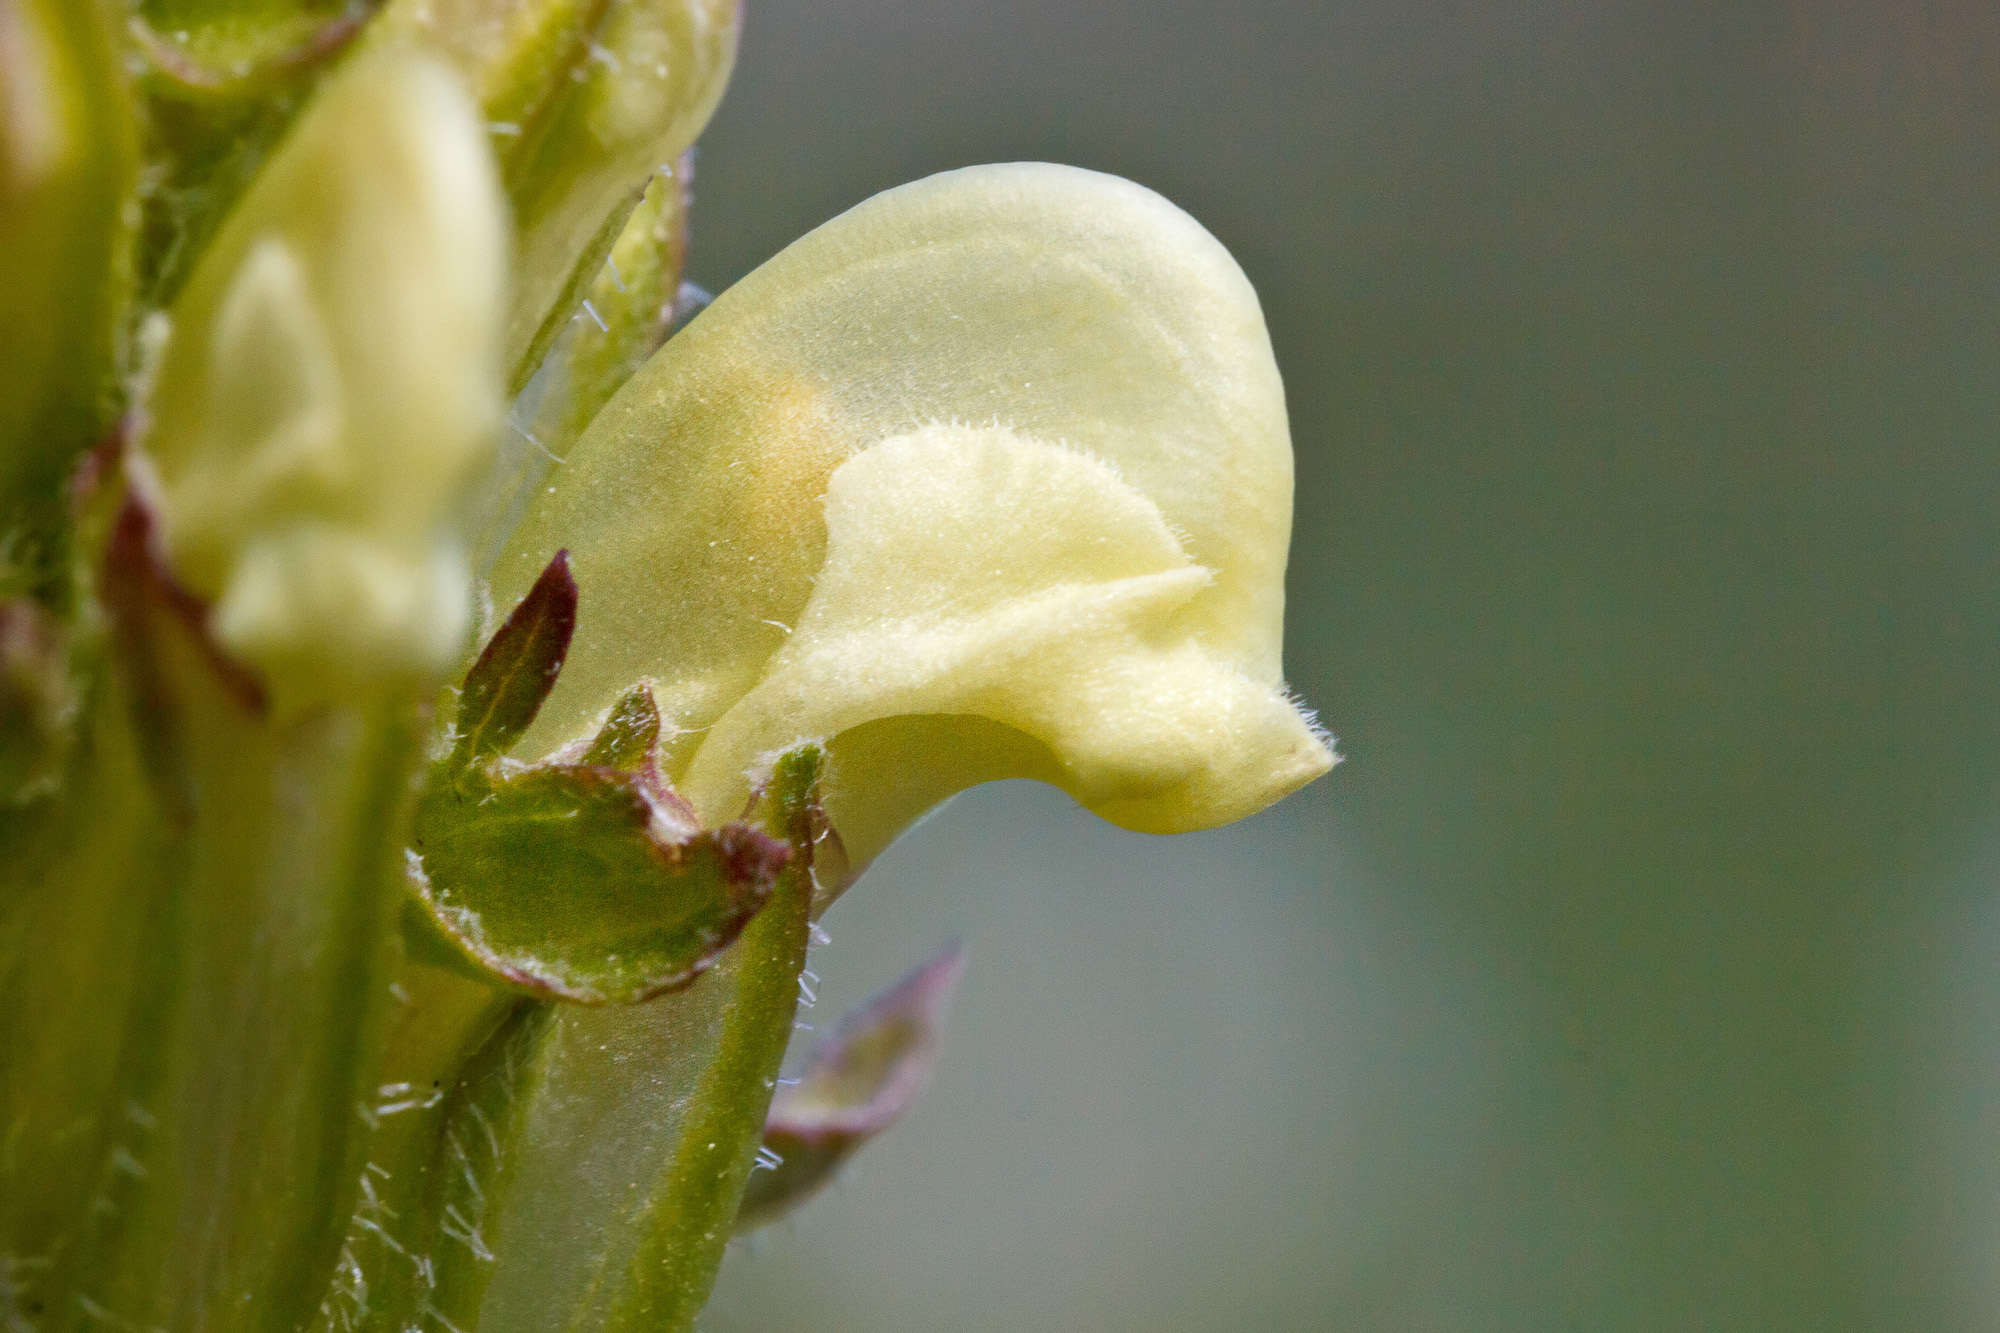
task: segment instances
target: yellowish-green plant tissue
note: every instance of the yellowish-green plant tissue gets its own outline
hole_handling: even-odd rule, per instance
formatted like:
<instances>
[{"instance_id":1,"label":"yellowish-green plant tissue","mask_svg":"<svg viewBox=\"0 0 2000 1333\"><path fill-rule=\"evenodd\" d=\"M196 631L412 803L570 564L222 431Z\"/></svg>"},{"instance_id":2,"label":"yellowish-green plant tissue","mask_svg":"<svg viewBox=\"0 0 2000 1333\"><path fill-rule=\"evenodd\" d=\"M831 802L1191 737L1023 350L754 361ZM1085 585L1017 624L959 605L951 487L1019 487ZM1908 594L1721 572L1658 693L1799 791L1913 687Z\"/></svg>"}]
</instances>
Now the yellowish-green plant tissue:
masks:
<instances>
[{"instance_id":1,"label":"yellowish-green plant tissue","mask_svg":"<svg viewBox=\"0 0 2000 1333\"><path fill-rule=\"evenodd\" d=\"M171 569L192 591L214 602L211 628L223 647L263 672L281 709L360 694L441 672L462 653L469 626L469 577L458 534L460 495L488 458L503 402L500 351L508 246L505 210L477 111L446 67L405 50L382 50L333 78L211 247L173 308L146 440Z\"/></svg>"},{"instance_id":2,"label":"yellowish-green plant tissue","mask_svg":"<svg viewBox=\"0 0 2000 1333\"><path fill-rule=\"evenodd\" d=\"M734 63L740 22L740 0L629 0L610 6L601 0L393 0L373 28L384 43L416 42L445 56L470 85L493 136L516 225L515 286L504 337L509 373L523 378L580 299L596 264L579 260L600 258L649 174L687 149L717 107Z\"/></svg>"},{"instance_id":3,"label":"yellowish-green plant tissue","mask_svg":"<svg viewBox=\"0 0 2000 1333\"><path fill-rule=\"evenodd\" d=\"M1263 807L1330 768L1332 750L1282 684L1283 575L1290 529L1292 461L1282 388L1254 292L1227 252L1193 220L1142 186L1075 168L1016 163L947 173L879 195L802 239L730 291L626 384L536 496L493 572L495 603L510 605L560 546L569 548L583 596L574 650L522 752L549 751L587 733L625 688L649 678L668 724L667 773L706 822L740 810L765 757L805 736L830 741L826 809L856 872L923 811L961 788L1000 777L1040 777L1124 826L1163 833L1226 823Z\"/></svg>"}]
</instances>

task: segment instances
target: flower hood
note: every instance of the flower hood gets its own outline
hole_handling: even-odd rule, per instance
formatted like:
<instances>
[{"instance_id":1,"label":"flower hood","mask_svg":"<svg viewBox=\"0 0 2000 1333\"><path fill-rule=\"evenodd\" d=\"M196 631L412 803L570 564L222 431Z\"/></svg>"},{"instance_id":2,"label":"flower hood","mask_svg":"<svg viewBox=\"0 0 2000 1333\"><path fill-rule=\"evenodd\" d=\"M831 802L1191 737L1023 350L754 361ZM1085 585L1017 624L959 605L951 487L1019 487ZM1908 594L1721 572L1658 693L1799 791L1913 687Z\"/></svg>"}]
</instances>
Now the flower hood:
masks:
<instances>
[{"instance_id":1,"label":"flower hood","mask_svg":"<svg viewBox=\"0 0 2000 1333\"><path fill-rule=\"evenodd\" d=\"M491 574L495 605L511 605L560 547L569 549L582 597L574 649L522 752L547 752L587 733L625 688L648 678L673 736L663 752L667 774L706 822L739 812L769 754L805 736L831 742L826 809L857 871L924 810L974 782L1039 777L1124 827L1164 833L1221 824L1258 810L1327 770L1334 756L1282 683L1281 632L1293 471L1282 389L1254 291L1220 243L1159 195L1115 177L1039 163L948 172L877 196L801 239L719 299L623 387L537 492Z\"/></svg>"}]
</instances>

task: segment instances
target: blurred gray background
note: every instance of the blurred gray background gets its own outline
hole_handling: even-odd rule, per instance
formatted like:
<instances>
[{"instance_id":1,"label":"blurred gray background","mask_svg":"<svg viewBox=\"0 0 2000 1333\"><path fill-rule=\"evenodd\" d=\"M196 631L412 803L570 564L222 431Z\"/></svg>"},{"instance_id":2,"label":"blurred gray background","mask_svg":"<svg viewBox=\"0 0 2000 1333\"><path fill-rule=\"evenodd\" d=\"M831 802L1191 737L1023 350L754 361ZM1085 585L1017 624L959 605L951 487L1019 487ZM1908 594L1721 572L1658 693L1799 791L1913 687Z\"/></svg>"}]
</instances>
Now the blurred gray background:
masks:
<instances>
[{"instance_id":1,"label":"blurred gray background","mask_svg":"<svg viewBox=\"0 0 2000 1333\"><path fill-rule=\"evenodd\" d=\"M1002 786L967 795L898 846L826 922L822 1024L956 932L972 959L935 1089L831 1194L732 1257L705 1326L715 1333L890 1333L897 1330L2000 1329L2000 173L2000 9L1988 3L1479 4L1148 0L750 0L742 65L700 161L693 276L719 289L811 226L885 186L967 162L1041 157L1124 173L1180 202L1231 247L1262 293L1289 389L1300 475L1287 666L1349 757L1331 778L1265 816L1217 834L1163 841L1113 831L1045 788Z\"/></svg>"}]
</instances>

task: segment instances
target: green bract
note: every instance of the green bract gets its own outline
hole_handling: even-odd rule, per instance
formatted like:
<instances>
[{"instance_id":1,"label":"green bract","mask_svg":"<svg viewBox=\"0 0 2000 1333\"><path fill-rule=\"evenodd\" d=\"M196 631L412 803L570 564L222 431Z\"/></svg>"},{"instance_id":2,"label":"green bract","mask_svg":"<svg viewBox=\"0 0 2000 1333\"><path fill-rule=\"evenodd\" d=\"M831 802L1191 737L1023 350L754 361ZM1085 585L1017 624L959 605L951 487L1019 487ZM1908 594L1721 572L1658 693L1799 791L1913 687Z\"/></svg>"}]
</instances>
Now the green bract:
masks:
<instances>
[{"instance_id":1,"label":"green bract","mask_svg":"<svg viewBox=\"0 0 2000 1333\"><path fill-rule=\"evenodd\" d=\"M682 282L691 142L719 98L736 46L731 0L79 0L0 0L0 703L0 1231L0 1328L15 1333L110 1327L286 1333L689 1329L731 1234L796 1206L921 1088L959 956L947 952L840 1028L767 1121L816 914L920 813L974 782L1035 776L1127 827L1167 833L1238 819L1327 770L1332 752L1281 681L1281 629L1292 470L1282 391L1254 292L1214 238L1160 197L1118 179L1046 164L969 168L886 193L811 233L687 323L700 301Z\"/></svg>"}]
</instances>

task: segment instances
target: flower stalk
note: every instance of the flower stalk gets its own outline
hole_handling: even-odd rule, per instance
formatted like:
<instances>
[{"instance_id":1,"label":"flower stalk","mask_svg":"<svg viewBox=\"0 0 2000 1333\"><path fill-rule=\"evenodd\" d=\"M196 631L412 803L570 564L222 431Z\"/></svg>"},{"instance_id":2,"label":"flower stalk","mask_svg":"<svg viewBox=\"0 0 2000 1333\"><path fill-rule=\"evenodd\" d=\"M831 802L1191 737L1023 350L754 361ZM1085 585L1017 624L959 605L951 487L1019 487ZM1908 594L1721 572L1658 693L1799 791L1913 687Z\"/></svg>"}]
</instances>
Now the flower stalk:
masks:
<instances>
[{"instance_id":1,"label":"flower stalk","mask_svg":"<svg viewBox=\"0 0 2000 1333\"><path fill-rule=\"evenodd\" d=\"M826 832L817 801L823 755L816 746L805 746L780 758L763 797L793 852L766 907L751 924L734 952L726 982L732 990L707 1068L695 1090L692 1112L679 1128L669 1169L635 1220L638 1239L619 1281L607 1283L603 1296L580 1311L571 1328L601 1328L610 1333L689 1327L706 1302L758 1151L767 1110L792 1029L798 1002L797 979L805 963L813 898L813 851Z\"/></svg>"},{"instance_id":2,"label":"flower stalk","mask_svg":"<svg viewBox=\"0 0 2000 1333\"><path fill-rule=\"evenodd\" d=\"M398 898L389 870L410 806L406 772L421 743L416 712L407 702L343 705L279 724L240 673L217 670L215 649L188 618L189 600L160 569L143 510L127 501L115 523L95 598L111 619L106 645L116 668L96 682L53 822L23 827L49 811L19 810L11 847L1 1001L16 1016L5 1069L8 1130L3 1218L17 1307L63 1328L103 1310L151 1327L296 1328L311 1316L364 1160L365 1128L354 1113L372 1086Z\"/></svg>"}]
</instances>

